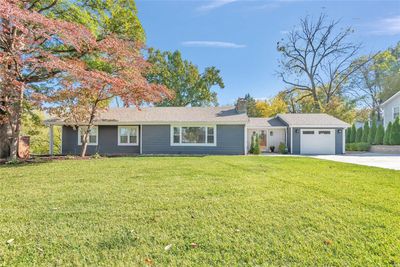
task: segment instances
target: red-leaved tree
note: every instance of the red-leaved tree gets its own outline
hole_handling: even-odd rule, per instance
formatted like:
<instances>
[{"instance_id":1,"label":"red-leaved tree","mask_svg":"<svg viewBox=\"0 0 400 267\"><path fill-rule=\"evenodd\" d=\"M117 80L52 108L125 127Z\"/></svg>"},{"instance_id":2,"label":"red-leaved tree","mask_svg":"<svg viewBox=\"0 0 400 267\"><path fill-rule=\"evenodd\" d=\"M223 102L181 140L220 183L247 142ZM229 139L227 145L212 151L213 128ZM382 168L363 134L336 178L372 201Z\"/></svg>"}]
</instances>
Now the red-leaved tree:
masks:
<instances>
[{"instance_id":1,"label":"red-leaved tree","mask_svg":"<svg viewBox=\"0 0 400 267\"><path fill-rule=\"evenodd\" d=\"M49 110L51 114L63 119L63 122L74 127L79 125L84 126L81 132L83 136L81 140L82 145L81 156L85 157L90 132L98 118L99 113L107 108L109 103L113 98L118 97L121 99L126 107L133 106L139 107L143 103L149 103L160 102L165 98L171 97L170 91L165 87L161 85L148 83L147 79L144 76L151 66L143 57L140 52L141 46L133 42L111 37L98 42L96 57L88 60L84 63L80 64L71 64L72 68L70 69L68 78L64 79L62 89L56 90L49 98L53 105Z\"/></svg>"},{"instance_id":2,"label":"red-leaved tree","mask_svg":"<svg viewBox=\"0 0 400 267\"><path fill-rule=\"evenodd\" d=\"M149 66L140 54L140 45L113 37L109 37L99 41L83 26L76 24L49 18L33 10L31 1L13 0L0 0L0 125L8 125L10 129L10 159L17 159L18 140L21 128L21 117L25 103L39 106L48 101L53 102L50 111L66 118L66 122L72 125L87 125L87 130L83 141L87 143L87 136L99 110L104 108L104 102L116 96L120 97L126 105L138 105L143 102L153 102L169 95L168 90L162 86L149 84L142 76ZM53 85L52 90L47 91L37 90L44 85ZM86 144L83 144L82 155L86 154Z\"/></svg>"},{"instance_id":3,"label":"red-leaved tree","mask_svg":"<svg viewBox=\"0 0 400 267\"><path fill-rule=\"evenodd\" d=\"M0 124L9 126L10 132L10 156L12 160L17 158L18 139L21 127L21 115L23 111L24 102L27 101L31 104L41 103L43 99L35 90L35 84L53 79L65 71L67 59L56 53L50 52L52 47L61 45L72 48L78 53L85 53L97 44L92 34L85 28L76 24L47 18L37 12L31 11L29 1L7 0L0 0Z\"/></svg>"}]
</instances>

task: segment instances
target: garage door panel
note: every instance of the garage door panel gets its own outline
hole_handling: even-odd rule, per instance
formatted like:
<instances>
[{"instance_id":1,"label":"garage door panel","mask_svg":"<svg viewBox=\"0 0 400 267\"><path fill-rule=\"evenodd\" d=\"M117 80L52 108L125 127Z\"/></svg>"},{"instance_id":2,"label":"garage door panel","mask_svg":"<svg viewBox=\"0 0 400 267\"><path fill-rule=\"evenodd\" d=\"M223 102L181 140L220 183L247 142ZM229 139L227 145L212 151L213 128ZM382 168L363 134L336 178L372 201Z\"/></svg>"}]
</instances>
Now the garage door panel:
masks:
<instances>
[{"instance_id":1,"label":"garage door panel","mask_svg":"<svg viewBox=\"0 0 400 267\"><path fill-rule=\"evenodd\" d=\"M300 154L335 154L335 129L302 129L300 135L301 133L300 142Z\"/></svg>"}]
</instances>

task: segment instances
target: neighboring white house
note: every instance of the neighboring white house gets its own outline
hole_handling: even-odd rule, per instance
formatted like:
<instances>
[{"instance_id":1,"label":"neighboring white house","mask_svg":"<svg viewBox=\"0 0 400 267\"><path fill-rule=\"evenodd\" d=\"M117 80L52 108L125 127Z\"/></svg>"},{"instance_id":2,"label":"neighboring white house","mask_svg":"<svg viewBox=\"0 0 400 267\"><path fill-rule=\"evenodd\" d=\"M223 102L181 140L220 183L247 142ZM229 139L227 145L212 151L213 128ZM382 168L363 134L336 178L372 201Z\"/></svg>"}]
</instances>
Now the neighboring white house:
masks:
<instances>
[{"instance_id":1,"label":"neighboring white house","mask_svg":"<svg viewBox=\"0 0 400 267\"><path fill-rule=\"evenodd\" d=\"M390 121L391 122L393 123L396 118L400 116L400 91L399 91L383 103L382 102L381 107L383 111L384 123L385 128L386 128Z\"/></svg>"}]
</instances>

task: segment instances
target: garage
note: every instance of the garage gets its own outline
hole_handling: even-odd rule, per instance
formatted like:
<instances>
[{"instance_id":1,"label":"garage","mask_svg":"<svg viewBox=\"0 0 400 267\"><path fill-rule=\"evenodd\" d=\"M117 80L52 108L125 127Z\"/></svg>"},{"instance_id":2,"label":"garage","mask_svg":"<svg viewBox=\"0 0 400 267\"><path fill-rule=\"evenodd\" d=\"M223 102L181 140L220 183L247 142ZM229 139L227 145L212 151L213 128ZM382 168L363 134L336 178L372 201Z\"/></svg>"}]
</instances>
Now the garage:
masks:
<instances>
[{"instance_id":1,"label":"garage","mask_svg":"<svg viewBox=\"0 0 400 267\"><path fill-rule=\"evenodd\" d=\"M335 129L302 129L300 136L300 154L335 154Z\"/></svg>"}]
</instances>

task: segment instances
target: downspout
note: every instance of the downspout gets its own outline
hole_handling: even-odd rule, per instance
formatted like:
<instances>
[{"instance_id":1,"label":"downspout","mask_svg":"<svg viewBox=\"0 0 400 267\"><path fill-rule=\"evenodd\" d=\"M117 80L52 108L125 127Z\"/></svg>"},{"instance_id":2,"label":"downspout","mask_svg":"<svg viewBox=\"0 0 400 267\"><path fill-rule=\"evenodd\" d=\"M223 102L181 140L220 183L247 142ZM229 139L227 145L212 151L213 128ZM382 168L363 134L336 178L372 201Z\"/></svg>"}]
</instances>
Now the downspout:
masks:
<instances>
[{"instance_id":1,"label":"downspout","mask_svg":"<svg viewBox=\"0 0 400 267\"><path fill-rule=\"evenodd\" d=\"M290 148L290 154L293 154L293 128L290 128L291 133Z\"/></svg>"},{"instance_id":2,"label":"downspout","mask_svg":"<svg viewBox=\"0 0 400 267\"><path fill-rule=\"evenodd\" d=\"M141 124L140 123L139 128L140 133L139 136L140 136L139 145L140 145L139 150L140 151L139 154L142 155L142 137L143 125Z\"/></svg>"}]
</instances>

